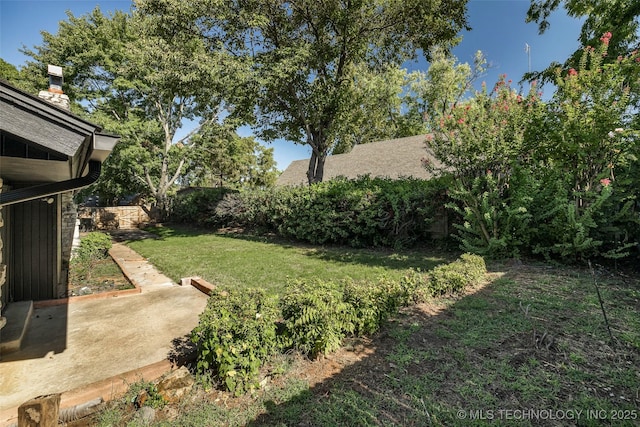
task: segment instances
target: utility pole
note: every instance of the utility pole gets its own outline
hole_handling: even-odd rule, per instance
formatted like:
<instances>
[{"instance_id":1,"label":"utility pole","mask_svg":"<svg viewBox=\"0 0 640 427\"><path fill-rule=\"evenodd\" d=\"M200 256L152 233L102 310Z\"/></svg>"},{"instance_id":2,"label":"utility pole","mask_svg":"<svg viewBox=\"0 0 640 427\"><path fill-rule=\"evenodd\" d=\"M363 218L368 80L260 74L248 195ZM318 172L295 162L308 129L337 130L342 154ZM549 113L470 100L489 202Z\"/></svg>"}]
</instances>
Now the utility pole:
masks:
<instances>
[{"instance_id":1,"label":"utility pole","mask_svg":"<svg viewBox=\"0 0 640 427\"><path fill-rule=\"evenodd\" d=\"M531 53L530 55L531 50L530 45L529 47L528 43L525 43L525 52L527 53L528 61L528 71L530 74L531 70Z\"/></svg>"}]
</instances>

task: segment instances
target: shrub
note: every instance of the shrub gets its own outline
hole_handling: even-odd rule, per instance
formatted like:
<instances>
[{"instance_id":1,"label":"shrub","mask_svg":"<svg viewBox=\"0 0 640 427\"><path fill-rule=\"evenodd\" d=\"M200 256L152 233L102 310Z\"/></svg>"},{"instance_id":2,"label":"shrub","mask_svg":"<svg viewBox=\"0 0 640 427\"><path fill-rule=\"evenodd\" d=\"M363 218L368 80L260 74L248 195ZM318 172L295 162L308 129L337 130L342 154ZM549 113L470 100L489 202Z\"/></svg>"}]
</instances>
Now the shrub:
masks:
<instances>
[{"instance_id":1,"label":"shrub","mask_svg":"<svg viewBox=\"0 0 640 427\"><path fill-rule=\"evenodd\" d=\"M295 349L312 358L316 358L319 354L331 352L339 348L345 335L354 331L354 320L353 307L348 303L344 301L343 292L340 285L334 283L321 281L307 282L296 281L288 284L287 289L280 302L284 324L283 337L283 343Z\"/></svg>"},{"instance_id":2,"label":"shrub","mask_svg":"<svg viewBox=\"0 0 640 427\"><path fill-rule=\"evenodd\" d=\"M79 247L75 250L74 255L80 258L88 258L103 259L107 257L108 251L112 246L111 238L108 234L100 232L90 232L81 239Z\"/></svg>"},{"instance_id":3,"label":"shrub","mask_svg":"<svg viewBox=\"0 0 640 427\"><path fill-rule=\"evenodd\" d=\"M229 194L237 191L226 188L197 188L177 195L173 198L170 219L176 222L194 224L202 226L215 227L220 227L226 225L228 217L219 215L216 208L228 193Z\"/></svg>"},{"instance_id":4,"label":"shrub","mask_svg":"<svg viewBox=\"0 0 640 427\"><path fill-rule=\"evenodd\" d=\"M604 33L599 46L586 46L576 69L557 68L554 82L557 89L549 101L542 102L534 82L528 94L518 93L510 87L510 81L503 75L490 93L485 87L464 101L453 101L443 106L441 113L430 115L430 145L435 155L448 169L438 171L456 174L450 193L453 202L447 205L462 217L455 227L463 250L494 257L516 257L523 253L541 254L548 258L559 258L565 261L586 261L594 257L619 259L630 256L640 240L640 216L638 210L640 124L637 112L640 96L639 62L640 53L636 50L613 61L606 61L611 33ZM470 74L464 72L459 77L464 81Z\"/></svg>"},{"instance_id":5,"label":"shrub","mask_svg":"<svg viewBox=\"0 0 640 427\"><path fill-rule=\"evenodd\" d=\"M436 179L429 181L410 179L394 180L364 176L355 180L337 179L316 184L312 186L287 187L239 192L223 189L201 189L177 196L173 202L172 220L216 227L239 226L251 229L262 229L278 233L282 236L317 244L344 244L356 247L371 246L389 246L398 248L430 239L430 225L437 209L444 206L445 181Z\"/></svg>"},{"instance_id":6,"label":"shrub","mask_svg":"<svg viewBox=\"0 0 640 427\"><path fill-rule=\"evenodd\" d=\"M199 324L191 333L192 340L198 347L197 371L205 376L212 372L226 389L238 395L257 386L257 380L260 367L267 358L276 352L276 323L278 316L277 306L272 298L268 297L263 290L255 289L240 292L215 289L211 294L204 312L200 316Z\"/></svg>"},{"instance_id":7,"label":"shrub","mask_svg":"<svg viewBox=\"0 0 640 427\"><path fill-rule=\"evenodd\" d=\"M356 247L369 246L385 246L398 247L407 246L430 238L430 225L437 207L445 203L438 200L444 193L444 184L441 180L426 181L411 179L392 180L365 176L355 180L337 179L305 187L286 188L274 190L264 212L269 219L270 225L281 235L316 244L344 244Z\"/></svg>"},{"instance_id":8,"label":"shrub","mask_svg":"<svg viewBox=\"0 0 640 427\"><path fill-rule=\"evenodd\" d=\"M222 386L238 395L257 386L258 371L267 358L281 351L295 349L311 358L336 350L348 334L361 335L375 333L389 317L397 313L400 307L423 301L430 297L460 291L470 284L480 281L486 273L485 259L477 255L463 254L459 259L449 264L437 267L428 275L414 270L398 281L382 278L376 282L348 281L337 283L317 280L312 282L298 281L289 282L278 304L261 290L253 289L242 293L217 289L212 292L198 325L192 332L192 340L198 347L197 371L204 377L216 377Z\"/></svg>"},{"instance_id":9,"label":"shrub","mask_svg":"<svg viewBox=\"0 0 640 427\"><path fill-rule=\"evenodd\" d=\"M433 296L436 296L461 292L467 286L477 283L483 278L486 273L486 266L483 258L477 255L467 254L462 254L459 259L451 263L439 266L433 269L429 276L429 288Z\"/></svg>"},{"instance_id":10,"label":"shrub","mask_svg":"<svg viewBox=\"0 0 640 427\"><path fill-rule=\"evenodd\" d=\"M376 332L389 316L396 313L399 306L399 288L396 282L382 278L377 283L346 281L344 288L344 301L352 307L353 331L356 335L370 334Z\"/></svg>"},{"instance_id":11,"label":"shrub","mask_svg":"<svg viewBox=\"0 0 640 427\"><path fill-rule=\"evenodd\" d=\"M401 291L401 305L404 306L426 302L431 296L429 276L419 271L412 270L406 275L400 278L398 285Z\"/></svg>"}]
</instances>

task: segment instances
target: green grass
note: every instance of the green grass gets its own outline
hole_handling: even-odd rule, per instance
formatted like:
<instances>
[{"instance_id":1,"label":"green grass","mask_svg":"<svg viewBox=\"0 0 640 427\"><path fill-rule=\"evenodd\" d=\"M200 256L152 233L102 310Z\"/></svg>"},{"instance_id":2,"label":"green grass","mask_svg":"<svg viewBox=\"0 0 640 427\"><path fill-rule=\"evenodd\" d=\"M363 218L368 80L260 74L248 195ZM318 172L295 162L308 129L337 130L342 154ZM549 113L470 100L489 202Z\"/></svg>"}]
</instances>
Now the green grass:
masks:
<instances>
[{"instance_id":1,"label":"green grass","mask_svg":"<svg viewBox=\"0 0 640 427\"><path fill-rule=\"evenodd\" d=\"M375 280L384 275L391 278L399 278L411 268L427 270L447 260L448 252L443 255L432 252L407 251L398 253L387 250L356 249L340 247L314 247L271 238L234 234L203 234L202 230L164 227L153 229L161 238L156 240L150 239L130 242L129 246L145 257L172 280L179 281L181 277L199 276L212 283L237 288L260 287L277 294L290 279L307 279L338 280L349 278L356 280Z\"/></svg>"},{"instance_id":2,"label":"green grass","mask_svg":"<svg viewBox=\"0 0 640 427\"><path fill-rule=\"evenodd\" d=\"M358 426L576 425L585 426L607 425L636 426L640 418L640 277L601 273L598 280L615 340L610 341L589 271L525 263L519 266L489 265L493 273L491 282L476 293L462 298L435 300L431 308L442 308L437 314L414 307L404 311L363 344L373 351L312 387L307 380L328 365L342 362L360 344L354 343L323 360L309 362L292 355L278 355L276 375L266 388L239 399L217 393L212 401L197 400L179 408L179 414L170 420L159 421L157 425L285 426L289 425ZM418 251L396 254L390 252L301 246L269 239L211 234L201 235L188 230L163 229L164 240L134 242L130 245L167 271L195 271L208 279L241 286L266 285L276 292L287 276L330 279L343 277L376 278L381 274L400 275L409 267L427 268L450 257L446 254L435 257ZM538 420L514 417L514 411L523 409L582 415L570 420ZM597 419L593 415L609 417L611 413L626 416L625 420ZM542 336L553 337L551 346L540 340ZM118 417L117 411L104 414L106 419ZM469 419L472 413L486 419ZM191 273L171 273L174 278ZM202 268L196 259L208 264Z\"/></svg>"}]
</instances>

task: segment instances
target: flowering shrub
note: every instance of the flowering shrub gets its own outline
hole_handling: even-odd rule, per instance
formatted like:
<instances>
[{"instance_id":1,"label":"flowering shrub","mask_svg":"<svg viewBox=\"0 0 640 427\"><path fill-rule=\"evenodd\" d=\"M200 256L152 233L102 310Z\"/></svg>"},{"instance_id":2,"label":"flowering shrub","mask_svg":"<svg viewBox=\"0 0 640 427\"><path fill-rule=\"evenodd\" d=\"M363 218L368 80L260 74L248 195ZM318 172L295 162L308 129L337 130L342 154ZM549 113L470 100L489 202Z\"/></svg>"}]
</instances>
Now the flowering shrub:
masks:
<instances>
[{"instance_id":1,"label":"flowering shrub","mask_svg":"<svg viewBox=\"0 0 640 427\"><path fill-rule=\"evenodd\" d=\"M456 225L463 249L492 256L516 256L523 243L515 230L521 230L527 227L530 217L527 210L532 198L514 193L513 181L519 171L521 162L527 159L525 140L530 123L537 114L541 100L534 84L527 95L520 94L511 88L511 81L502 75L492 91L488 91L486 85L471 98L459 104L454 104L446 113L432 119L430 125L433 136L427 142L434 153L455 177L454 185L448 191L454 202L447 205L461 215L461 223Z\"/></svg>"},{"instance_id":2,"label":"flowering shrub","mask_svg":"<svg viewBox=\"0 0 640 427\"><path fill-rule=\"evenodd\" d=\"M639 231L640 219L637 210L638 189L640 184L638 170L640 153L637 114L639 87L638 71L629 67L637 67L637 51L626 58L621 57L614 63L602 65L602 60L606 55L611 33L607 32L600 39L602 44L596 48L586 46L578 70L572 69L565 73L557 69L556 80L557 90L540 119L532 128L532 134L538 136L528 141L535 160L547 169L553 169L556 173L536 173L542 185L550 185L549 177L562 185L558 190L565 197L554 199L553 203L545 205L544 209L557 211L555 218L537 218L538 238L534 251L549 256L556 254L566 259L585 259L592 256L618 257L628 254L626 250L634 245L640 237Z\"/></svg>"},{"instance_id":3,"label":"flowering shrub","mask_svg":"<svg viewBox=\"0 0 640 427\"><path fill-rule=\"evenodd\" d=\"M523 251L576 260L595 256L624 257L640 238L640 216L638 212L640 189L640 119L637 113L640 103L640 57L637 51L610 64L602 65L612 33L605 33L598 48L586 47L579 66L565 71L558 69L556 77L557 91L548 103L541 102L534 82L527 95L516 93L503 75L490 93L485 86L470 99L453 104L439 114L430 118L429 125L432 133L427 142L436 155L455 177L455 185L449 191L454 202L448 206L460 214L461 220L456 226L463 249L492 256L516 256Z\"/></svg>"}]
</instances>

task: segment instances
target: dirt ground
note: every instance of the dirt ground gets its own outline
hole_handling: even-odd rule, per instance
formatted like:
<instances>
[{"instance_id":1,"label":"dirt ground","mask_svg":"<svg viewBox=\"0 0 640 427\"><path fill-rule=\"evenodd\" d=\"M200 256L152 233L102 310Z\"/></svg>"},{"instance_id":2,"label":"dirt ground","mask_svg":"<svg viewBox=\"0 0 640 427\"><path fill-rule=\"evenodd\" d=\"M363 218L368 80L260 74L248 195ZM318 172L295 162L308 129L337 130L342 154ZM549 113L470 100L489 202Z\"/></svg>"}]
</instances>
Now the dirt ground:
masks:
<instances>
[{"instance_id":1,"label":"dirt ground","mask_svg":"<svg viewBox=\"0 0 640 427\"><path fill-rule=\"evenodd\" d=\"M116 291L130 289L134 288L130 281L126 278L117 265L110 256L105 259L97 261L90 278L80 281L74 281L72 273L70 276L70 282L68 288L69 296L77 296Z\"/></svg>"}]
</instances>

